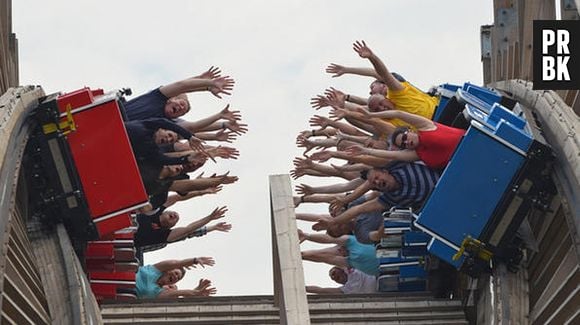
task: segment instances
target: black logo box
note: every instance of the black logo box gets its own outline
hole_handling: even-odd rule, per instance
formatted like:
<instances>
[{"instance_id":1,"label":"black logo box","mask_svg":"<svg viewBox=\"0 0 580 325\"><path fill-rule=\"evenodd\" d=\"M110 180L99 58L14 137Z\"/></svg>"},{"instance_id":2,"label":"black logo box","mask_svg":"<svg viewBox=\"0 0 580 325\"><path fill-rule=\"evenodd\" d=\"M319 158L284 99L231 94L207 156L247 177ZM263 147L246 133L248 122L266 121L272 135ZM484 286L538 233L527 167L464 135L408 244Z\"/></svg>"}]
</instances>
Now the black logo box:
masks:
<instances>
[{"instance_id":1,"label":"black logo box","mask_svg":"<svg viewBox=\"0 0 580 325\"><path fill-rule=\"evenodd\" d=\"M533 23L533 89L538 90L573 90L580 89L580 21L574 20L535 20ZM542 80L543 58L546 55L551 57L564 56L569 56L567 67L570 77L570 81L546 80ZM542 53L543 47L542 30L566 30L569 34L569 43L567 44L570 54L557 54L557 43L549 47L547 54Z\"/></svg>"}]
</instances>

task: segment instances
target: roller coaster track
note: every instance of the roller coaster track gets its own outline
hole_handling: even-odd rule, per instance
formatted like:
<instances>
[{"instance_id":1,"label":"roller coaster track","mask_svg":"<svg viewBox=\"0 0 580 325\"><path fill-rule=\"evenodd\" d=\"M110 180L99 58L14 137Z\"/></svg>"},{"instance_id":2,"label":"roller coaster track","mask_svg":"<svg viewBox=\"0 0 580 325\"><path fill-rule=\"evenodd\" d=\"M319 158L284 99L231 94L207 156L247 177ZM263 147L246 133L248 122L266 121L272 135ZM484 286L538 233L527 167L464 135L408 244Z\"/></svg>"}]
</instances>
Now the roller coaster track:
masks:
<instances>
[{"instance_id":1,"label":"roller coaster track","mask_svg":"<svg viewBox=\"0 0 580 325\"><path fill-rule=\"evenodd\" d=\"M17 192L18 178L22 157L29 133L29 125L26 118L31 109L37 105L39 97L44 95L42 89L35 87L10 88L0 99L0 105L2 112L0 142L2 152L0 174L0 233L0 286L1 290L0 303L2 310L2 321L7 323L23 321L45 323L49 321L47 306L39 276L33 263L34 255L31 249L31 245L26 235L26 216L23 215L21 207L17 202ZM27 302L32 310L24 310L22 302ZM19 279L28 281L22 283Z\"/></svg>"},{"instance_id":2,"label":"roller coaster track","mask_svg":"<svg viewBox=\"0 0 580 325\"><path fill-rule=\"evenodd\" d=\"M558 158L554 171L558 187L566 201L566 205L570 212L566 214L571 230L575 231L574 241L580 258L580 239L577 232L580 226L580 119L564 101L554 91L532 91L532 82L523 80L496 81L493 86L509 93L523 105L533 110L542 125L542 131Z\"/></svg>"},{"instance_id":3,"label":"roller coaster track","mask_svg":"<svg viewBox=\"0 0 580 325\"><path fill-rule=\"evenodd\" d=\"M0 150L2 150L0 170L0 307L2 324L35 324L68 323L81 324L101 322L98 308L93 301L82 269L76 257L63 227L58 226L47 233L41 224L30 219L27 189L21 169L23 156L32 126L27 119L32 109L38 105L39 98L44 96L43 88L32 86L10 88L0 99Z\"/></svg>"}]
</instances>

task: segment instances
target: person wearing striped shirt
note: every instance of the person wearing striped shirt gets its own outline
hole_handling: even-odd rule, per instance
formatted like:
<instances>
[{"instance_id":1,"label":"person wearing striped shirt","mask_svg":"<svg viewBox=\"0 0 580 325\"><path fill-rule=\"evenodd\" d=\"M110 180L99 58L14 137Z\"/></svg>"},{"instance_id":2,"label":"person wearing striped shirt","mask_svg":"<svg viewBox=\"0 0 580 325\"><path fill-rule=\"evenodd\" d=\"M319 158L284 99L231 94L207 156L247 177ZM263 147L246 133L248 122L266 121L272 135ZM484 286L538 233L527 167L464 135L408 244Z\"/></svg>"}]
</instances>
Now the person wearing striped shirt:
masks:
<instances>
[{"instance_id":1,"label":"person wearing striped shirt","mask_svg":"<svg viewBox=\"0 0 580 325\"><path fill-rule=\"evenodd\" d=\"M402 162L396 161L380 168L375 168L361 172L361 177L367 181L350 194L344 197L335 199L331 204L331 209L338 212L347 204L358 198L370 190L380 191L380 195L376 198L350 208L334 218L322 218L312 226L312 230L325 230L337 224L347 223L363 213L388 210L392 207L403 208L411 208L415 211L420 211L436 184L440 176L440 172L432 169L419 162Z\"/></svg>"}]
</instances>

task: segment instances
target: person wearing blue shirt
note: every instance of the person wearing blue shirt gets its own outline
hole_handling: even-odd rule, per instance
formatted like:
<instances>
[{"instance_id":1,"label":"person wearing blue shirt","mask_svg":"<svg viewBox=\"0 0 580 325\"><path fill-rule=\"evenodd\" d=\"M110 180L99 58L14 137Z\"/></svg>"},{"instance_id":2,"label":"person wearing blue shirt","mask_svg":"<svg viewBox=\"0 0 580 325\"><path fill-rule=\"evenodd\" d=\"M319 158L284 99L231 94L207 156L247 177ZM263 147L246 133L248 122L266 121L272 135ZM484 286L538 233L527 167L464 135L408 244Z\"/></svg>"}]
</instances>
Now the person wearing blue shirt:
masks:
<instances>
[{"instance_id":1,"label":"person wearing blue shirt","mask_svg":"<svg viewBox=\"0 0 580 325\"><path fill-rule=\"evenodd\" d=\"M145 94L139 96L124 103L125 112L128 120L140 120L152 118L160 118L175 119L187 113L191 107L186 94L190 92L204 91L208 91L220 99L222 94L230 95L230 92L233 88L234 80L228 76L222 77L220 69L216 67L210 67L210 69L198 76L192 77L165 85L157 88Z\"/></svg>"},{"instance_id":2,"label":"person wearing blue shirt","mask_svg":"<svg viewBox=\"0 0 580 325\"><path fill-rule=\"evenodd\" d=\"M355 268L369 275L376 276L379 272L379 262L376 256L376 249L374 245L364 244L359 243L354 235L344 235L337 238L332 237L326 234L317 234L305 233L298 229L298 234L300 242L307 240L314 242L326 244L336 244L336 246L324 249L310 250L302 252L302 259L316 262L320 262L346 268Z\"/></svg>"},{"instance_id":3,"label":"person wearing blue shirt","mask_svg":"<svg viewBox=\"0 0 580 325\"><path fill-rule=\"evenodd\" d=\"M204 265L213 266L215 263L212 257L199 257L180 260L167 260L151 265L146 265L139 268L135 278L137 298L172 298L190 296L208 296L216 293L216 289L211 286L211 281L206 279L201 279L198 286L193 289L176 289L172 286L183 278L187 269L198 265L203 267Z\"/></svg>"}]
</instances>

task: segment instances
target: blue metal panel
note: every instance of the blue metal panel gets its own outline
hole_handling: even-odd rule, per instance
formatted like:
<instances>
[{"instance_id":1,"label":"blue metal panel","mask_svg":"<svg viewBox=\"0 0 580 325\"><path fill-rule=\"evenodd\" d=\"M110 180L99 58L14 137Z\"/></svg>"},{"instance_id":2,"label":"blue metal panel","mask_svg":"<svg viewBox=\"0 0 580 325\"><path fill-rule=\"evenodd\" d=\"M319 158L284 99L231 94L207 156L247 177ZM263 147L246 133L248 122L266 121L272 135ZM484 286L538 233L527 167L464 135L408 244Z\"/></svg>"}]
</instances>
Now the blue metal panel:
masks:
<instances>
[{"instance_id":1,"label":"blue metal panel","mask_svg":"<svg viewBox=\"0 0 580 325\"><path fill-rule=\"evenodd\" d=\"M467 235L478 238L504 193L508 188L513 178L524 162L524 157L474 127L470 128L461 142L419 217L417 223L439 235L458 246Z\"/></svg>"},{"instance_id":2,"label":"blue metal panel","mask_svg":"<svg viewBox=\"0 0 580 325\"><path fill-rule=\"evenodd\" d=\"M411 221L392 221L387 218L385 218L384 221L384 227L387 228L409 228L411 225Z\"/></svg>"},{"instance_id":3,"label":"blue metal panel","mask_svg":"<svg viewBox=\"0 0 580 325\"><path fill-rule=\"evenodd\" d=\"M424 244L426 245L416 246L406 246L402 247L401 251L401 255L406 258L418 257L422 257L427 255L428 254L427 249L427 243Z\"/></svg>"},{"instance_id":4,"label":"blue metal panel","mask_svg":"<svg viewBox=\"0 0 580 325\"><path fill-rule=\"evenodd\" d=\"M491 111L492 105L469 93L460 89L457 92L457 96L464 101L469 104L474 106L478 109L486 113L488 113Z\"/></svg>"},{"instance_id":5,"label":"blue metal panel","mask_svg":"<svg viewBox=\"0 0 580 325\"><path fill-rule=\"evenodd\" d=\"M497 136L505 140L512 145L520 149L526 153L528 151L533 141L532 137L525 132L524 130L516 128L512 125L508 123L503 120L501 120L498 124L495 132L493 133Z\"/></svg>"},{"instance_id":6,"label":"blue metal panel","mask_svg":"<svg viewBox=\"0 0 580 325\"><path fill-rule=\"evenodd\" d=\"M464 256L462 256L457 260L453 260L453 256L457 253L457 251L440 241L434 238L433 238L431 242L428 247L429 252L444 261L458 269L459 269L462 264L464 260Z\"/></svg>"},{"instance_id":7,"label":"blue metal panel","mask_svg":"<svg viewBox=\"0 0 580 325\"><path fill-rule=\"evenodd\" d=\"M441 95L440 98L439 103L435 110L434 116L432 118L433 121L438 121L442 114L450 98L444 95ZM459 89L462 87L458 85L448 84L444 84L439 86L439 89L441 89L449 91L454 93Z\"/></svg>"},{"instance_id":8,"label":"blue metal panel","mask_svg":"<svg viewBox=\"0 0 580 325\"><path fill-rule=\"evenodd\" d=\"M407 263L413 263L418 262L420 261L416 258L408 258L400 256L400 252L399 251L399 256L395 257L387 257L379 258L379 262L382 268L383 266L387 267L392 264Z\"/></svg>"},{"instance_id":9,"label":"blue metal panel","mask_svg":"<svg viewBox=\"0 0 580 325\"><path fill-rule=\"evenodd\" d=\"M501 95L491 89L485 88L468 83L464 84L464 89L469 93L473 95L490 105L501 101Z\"/></svg>"},{"instance_id":10,"label":"blue metal panel","mask_svg":"<svg viewBox=\"0 0 580 325\"><path fill-rule=\"evenodd\" d=\"M431 240L431 236L423 232L419 231L410 231L404 233L404 244L407 245L423 244L427 245L427 243Z\"/></svg>"},{"instance_id":11,"label":"blue metal panel","mask_svg":"<svg viewBox=\"0 0 580 325\"><path fill-rule=\"evenodd\" d=\"M444 84L440 86L440 87L444 89L452 91L456 91L457 89L461 88L461 86L447 83Z\"/></svg>"},{"instance_id":12,"label":"blue metal panel","mask_svg":"<svg viewBox=\"0 0 580 325\"><path fill-rule=\"evenodd\" d=\"M401 266L400 269L400 277L405 278L425 278L427 275L427 273L422 265L412 265L410 266Z\"/></svg>"},{"instance_id":13,"label":"blue metal panel","mask_svg":"<svg viewBox=\"0 0 580 325\"><path fill-rule=\"evenodd\" d=\"M487 119L487 114L483 111L479 109L478 109L474 106L467 104L464 112L467 112L467 114L469 118L465 117L469 120L474 120L484 124L486 119Z\"/></svg>"},{"instance_id":14,"label":"blue metal panel","mask_svg":"<svg viewBox=\"0 0 580 325\"><path fill-rule=\"evenodd\" d=\"M488 117L486 121L489 124L495 127L501 120L505 120L511 124L515 127L520 129L524 129L526 122L523 118L514 114L506 108L501 105L497 103L492 106Z\"/></svg>"}]
</instances>

